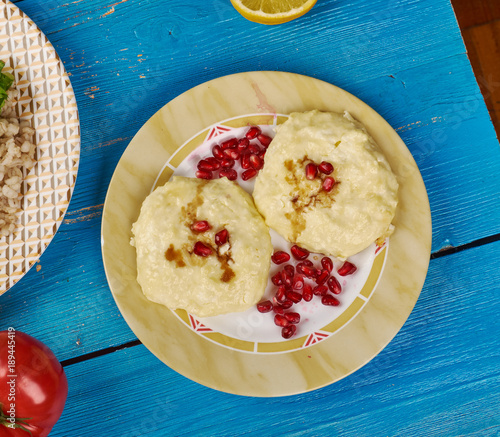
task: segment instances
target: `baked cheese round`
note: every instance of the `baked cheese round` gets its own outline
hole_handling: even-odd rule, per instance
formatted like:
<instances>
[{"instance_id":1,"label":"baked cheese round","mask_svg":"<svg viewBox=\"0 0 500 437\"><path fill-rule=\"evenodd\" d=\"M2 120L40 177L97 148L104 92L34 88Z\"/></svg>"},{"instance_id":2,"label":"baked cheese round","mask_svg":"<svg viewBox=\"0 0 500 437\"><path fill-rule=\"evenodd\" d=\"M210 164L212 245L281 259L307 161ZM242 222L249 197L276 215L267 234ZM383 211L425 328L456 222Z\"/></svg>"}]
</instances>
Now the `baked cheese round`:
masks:
<instances>
[{"instance_id":1,"label":"baked cheese round","mask_svg":"<svg viewBox=\"0 0 500 437\"><path fill-rule=\"evenodd\" d=\"M257 177L253 194L256 206L265 219L267 225L288 240L311 251L346 258L361 251L378 239L386 238L393 230L392 221L396 212L398 183L386 159L373 139L366 131L363 126L349 115L314 110L303 113L292 113L287 121L281 125L266 153L264 166Z\"/></svg>"},{"instance_id":2,"label":"baked cheese round","mask_svg":"<svg viewBox=\"0 0 500 437\"><path fill-rule=\"evenodd\" d=\"M131 242L137 249L137 279L146 297L150 300L173 309L183 309L197 316L204 317L246 310L261 299L267 285L272 248L269 230L262 217L256 209L251 196L235 183L225 178L215 180L175 177L170 181L158 188L144 200L138 220L132 227L133 238Z\"/></svg>"}]
</instances>

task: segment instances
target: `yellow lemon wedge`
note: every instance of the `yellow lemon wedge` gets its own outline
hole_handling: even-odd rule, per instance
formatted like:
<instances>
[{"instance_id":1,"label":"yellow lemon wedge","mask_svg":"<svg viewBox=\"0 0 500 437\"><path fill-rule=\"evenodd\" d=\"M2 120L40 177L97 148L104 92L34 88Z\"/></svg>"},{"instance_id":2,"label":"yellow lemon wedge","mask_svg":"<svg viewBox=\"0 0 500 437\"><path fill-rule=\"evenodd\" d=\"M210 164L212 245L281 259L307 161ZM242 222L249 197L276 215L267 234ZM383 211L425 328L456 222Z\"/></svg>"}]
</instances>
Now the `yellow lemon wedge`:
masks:
<instances>
[{"instance_id":1,"label":"yellow lemon wedge","mask_svg":"<svg viewBox=\"0 0 500 437\"><path fill-rule=\"evenodd\" d=\"M309 11L315 4L317 0L230 0L237 11L243 16L249 20L258 23L271 25L284 23L300 17Z\"/></svg>"}]
</instances>

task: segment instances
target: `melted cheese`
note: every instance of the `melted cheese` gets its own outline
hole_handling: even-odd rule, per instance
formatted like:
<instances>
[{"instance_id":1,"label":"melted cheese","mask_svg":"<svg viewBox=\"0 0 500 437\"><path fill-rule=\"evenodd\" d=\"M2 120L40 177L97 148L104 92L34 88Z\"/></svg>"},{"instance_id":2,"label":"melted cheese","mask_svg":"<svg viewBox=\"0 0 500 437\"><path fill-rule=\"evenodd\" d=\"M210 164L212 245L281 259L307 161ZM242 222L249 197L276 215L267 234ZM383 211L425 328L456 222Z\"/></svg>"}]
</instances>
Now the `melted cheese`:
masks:
<instances>
[{"instance_id":1,"label":"melted cheese","mask_svg":"<svg viewBox=\"0 0 500 437\"><path fill-rule=\"evenodd\" d=\"M191 178L174 177L171 181L158 188L145 199L138 219L132 229L133 237L132 242L137 252L137 279L146 297L150 300L164 305L172 309L182 308L195 315L202 317L246 310L260 300L267 284L272 248L269 231L262 217L257 211L251 197L235 183L225 178L209 181ZM210 256L202 257L193 253L193 248L197 240L212 248L213 252ZM215 234L224 228L229 232L229 242L219 248L214 241ZM212 227L208 232L196 233L190 229L193 222L206 220Z\"/></svg>"},{"instance_id":2,"label":"melted cheese","mask_svg":"<svg viewBox=\"0 0 500 437\"><path fill-rule=\"evenodd\" d=\"M294 114L281 126L266 153L264 167L257 177L253 195L257 208L265 218L267 225L288 240L311 251L346 258L364 249L378 239L389 235L392 231L391 222L396 212L398 183L386 159L364 128L349 115L316 111ZM330 162L334 167L333 177L336 183L330 193L322 189L322 182L326 174L309 181L305 176L305 166L310 162L318 164L323 161Z\"/></svg>"}]
</instances>

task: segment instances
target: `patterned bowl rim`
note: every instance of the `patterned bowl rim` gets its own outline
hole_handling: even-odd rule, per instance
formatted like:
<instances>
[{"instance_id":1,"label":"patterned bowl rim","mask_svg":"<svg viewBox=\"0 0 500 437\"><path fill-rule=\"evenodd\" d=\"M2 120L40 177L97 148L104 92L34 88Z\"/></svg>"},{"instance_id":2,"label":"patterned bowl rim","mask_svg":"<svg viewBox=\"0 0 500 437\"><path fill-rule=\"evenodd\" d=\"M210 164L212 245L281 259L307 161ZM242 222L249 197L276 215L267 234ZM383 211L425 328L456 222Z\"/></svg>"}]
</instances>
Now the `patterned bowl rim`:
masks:
<instances>
[{"instance_id":1,"label":"patterned bowl rim","mask_svg":"<svg viewBox=\"0 0 500 437\"><path fill-rule=\"evenodd\" d=\"M35 141L37 148L37 163L25 176L23 183L23 208L13 233L7 237L0 238L0 295L14 286L37 262L52 240L60 226L68 209L77 178L80 156L80 123L76 99L69 77L61 60L55 49L46 36L30 18L19 8L7 0L0 0L0 21L6 21L0 34L0 58L6 62L6 69L15 75L20 95L17 107L20 119L29 120L35 129ZM15 32L21 36L21 42L12 47ZM32 46L37 46L38 52L31 50ZM56 95L60 98L54 101Z\"/></svg>"}]
</instances>

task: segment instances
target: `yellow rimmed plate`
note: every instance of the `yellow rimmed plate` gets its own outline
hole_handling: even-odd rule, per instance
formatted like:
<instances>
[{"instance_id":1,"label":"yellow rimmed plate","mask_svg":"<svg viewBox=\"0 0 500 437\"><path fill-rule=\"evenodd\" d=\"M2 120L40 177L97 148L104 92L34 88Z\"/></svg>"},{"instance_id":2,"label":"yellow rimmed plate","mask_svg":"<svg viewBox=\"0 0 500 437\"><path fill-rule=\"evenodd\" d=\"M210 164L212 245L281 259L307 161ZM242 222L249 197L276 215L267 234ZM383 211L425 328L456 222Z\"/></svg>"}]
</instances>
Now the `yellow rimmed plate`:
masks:
<instances>
[{"instance_id":1,"label":"yellow rimmed plate","mask_svg":"<svg viewBox=\"0 0 500 437\"><path fill-rule=\"evenodd\" d=\"M128 324L145 346L162 361L178 372L195 381L218 390L242 395L261 396L278 396L305 392L324 386L345 377L371 360L397 333L409 315L417 299L426 276L431 246L431 218L426 191L418 169L409 151L390 125L372 109L350 94L330 84L309 77L283 72L247 72L219 78L195 87L168 103L145 124L131 142L118 164L110 184L104 208L102 227L102 252L107 278L116 303ZM362 122L383 150L400 184L398 209L394 222L396 229L388 244L374 255L366 278L367 288L361 283L351 303L332 320L304 336L286 341L246 343L236 336L220 333L182 311L172 311L145 298L136 280L135 249L129 244L132 224L136 221L142 202L154 185L164 183L196 147L207 139L207 133L248 124L269 125L280 117L272 115L313 109L341 112L346 111Z\"/></svg>"}]
</instances>

